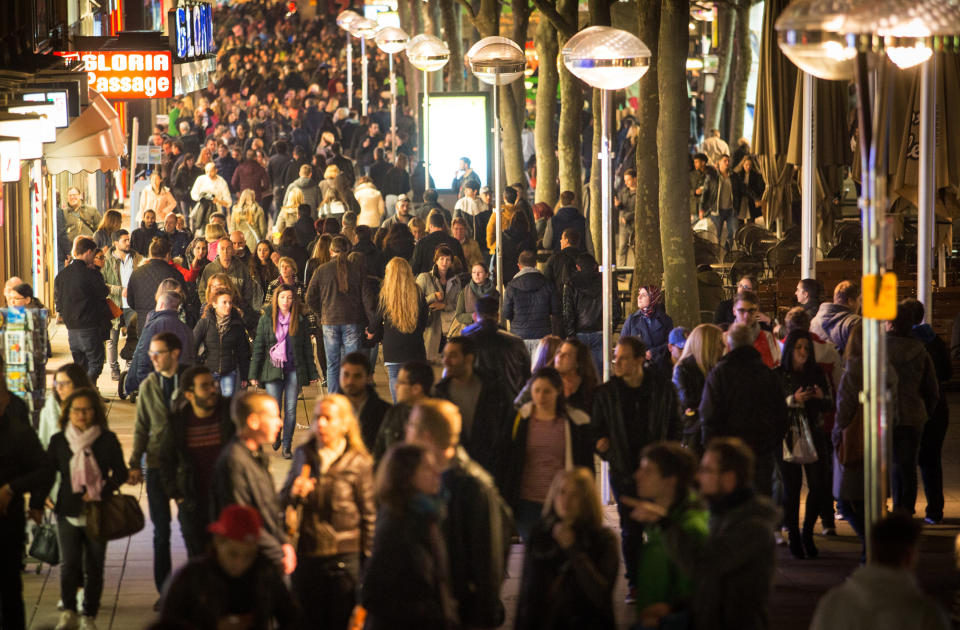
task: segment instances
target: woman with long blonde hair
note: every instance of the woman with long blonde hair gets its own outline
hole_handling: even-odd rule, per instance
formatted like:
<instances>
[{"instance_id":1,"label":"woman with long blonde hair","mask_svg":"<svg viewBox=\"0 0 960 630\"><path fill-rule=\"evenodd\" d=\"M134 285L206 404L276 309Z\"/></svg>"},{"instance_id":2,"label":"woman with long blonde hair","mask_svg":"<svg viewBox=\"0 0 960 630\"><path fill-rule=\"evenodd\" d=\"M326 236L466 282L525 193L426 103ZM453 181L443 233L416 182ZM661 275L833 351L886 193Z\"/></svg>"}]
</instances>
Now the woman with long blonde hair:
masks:
<instances>
[{"instance_id":1,"label":"woman with long blonde hair","mask_svg":"<svg viewBox=\"0 0 960 630\"><path fill-rule=\"evenodd\" d=\"M305 203L303 193L300 188L292 188L286 196L285 202L278 213L277 219L272 232L276 234L282 233L285 227L294 227L298 219L298 214L299 206Z\"/></svg>"},{"instance_id":2,"label":"woman with long blonde hair","mask_svg":"<svg viewBox=\"0 0 960 630\"><path fill-rule=\"evenodd\" d=\"M212 262L217 256L219 241L223 238L227 236L226 230L222 224L210 222L204 228L204 239L208 245L207 259Z\"/></svg>"},{"instance_id":3,"label":"woman with long blonde hair","mask_svg":"<svg viewBox=\"0 0 960 630\"><path fill-rule=\"evenodd\" d=\"M360 583L360 562L372 553L376 519L374 492L373 461L363 443L358 421L351 402L342 394L329 394L318 400L314 408L311 437L296 450L289 474L280 494L282 505L300 510L298 521L287 524L297 531L297 567L291 577L294 596L298 599L305 616L321 628L346 628L356 603L356 588L343 588L347 582Z\"/></svg>"},{"instance_id":4,"label":"woman with long blonde hair","mask_svg":"<svg viewBox=\"0 0 960 630\"><path fill-rule=\"evenodd\" d=\"M403 258L395 257L387 263L384 278L379 296L377 316L367 333L369 339L382 340L384 363L388 373L390 392L396 402L395 387L397 376L403 363L413 360L426 361L426 353L424 339L424 331L428 323L429 311L425 299L416 283L409 263Z\"/></svg>"},{"instance_id":5,"label":"woman with long blonde hair","mask_svg":"<svg viewBox=\"0 0 960 630\"><path fill-rule=\"evenodd\" d=\"M262 208L256 201L255 192L251 189L245 189L241 193L237 203L233 207L227 222L229 232L238 230L243 233L247 244L253 247L267 236L267 223L265 214Z\"/></svg>"},{"instance_id":6,"label":"woman with long blonde hair","mask_svg":"<svg viewBox=\"0 0 960 630\"><path fill-rule=\"evenodd\" d=\"M686 340L680 359L674 368L673 377L684 413L682 443L694 451L698 456L702 454L702 443L700 421L698 412L706 377L724 354L723 332L718 326L711 324L701 324L694 328Z\"/></svg>"}]
</instances>

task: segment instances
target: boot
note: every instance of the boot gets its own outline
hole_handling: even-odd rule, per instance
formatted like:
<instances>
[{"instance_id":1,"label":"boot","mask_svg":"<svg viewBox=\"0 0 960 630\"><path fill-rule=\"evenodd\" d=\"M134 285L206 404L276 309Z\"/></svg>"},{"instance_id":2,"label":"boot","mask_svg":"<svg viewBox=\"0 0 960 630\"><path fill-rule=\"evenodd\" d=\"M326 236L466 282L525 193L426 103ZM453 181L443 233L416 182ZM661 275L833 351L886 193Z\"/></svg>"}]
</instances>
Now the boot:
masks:
<instances>
[{"instance_id":1,"label":"boot","mask_svg":"<svg viewBox=\"0 0 960 630\"><path fill-rule=\"evenodd\" d=\"M804 529L801 540L803 549L807 557L812 558L816 558L818 555L818 550L815 544L812 530L808 530Z\"/></svg>"},{"instance_id":2,"label":"boot","mask_svg":"<svg viewBox=\"0 0 960 630\"><path fill-rule=\"evenodd\" d=\"M276 439L273 444L273 450L276 451L280 449L281 443L281 435L278 435Z\"/></svg>"},{"instance_id":3,"label":"boot","mask_svg":"<svg viewBox=\"0 0 960 630\"><path fill-rule=\"evenodd\" d=\"M805 559L806 555L800 533L791 529L789 533L789 539L788 546L791 554L798 559Z\"/></svg>"}]
</instances>

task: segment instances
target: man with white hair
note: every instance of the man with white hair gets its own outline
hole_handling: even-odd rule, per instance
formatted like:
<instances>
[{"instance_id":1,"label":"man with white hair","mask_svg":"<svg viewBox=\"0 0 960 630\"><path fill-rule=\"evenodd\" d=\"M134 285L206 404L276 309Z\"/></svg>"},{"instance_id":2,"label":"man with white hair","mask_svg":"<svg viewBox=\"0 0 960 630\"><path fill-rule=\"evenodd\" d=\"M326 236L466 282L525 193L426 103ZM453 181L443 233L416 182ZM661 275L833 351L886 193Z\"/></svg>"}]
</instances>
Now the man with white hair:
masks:
<instances>
[{"instance_id":1,"label":"man with white hair","mask_svg":"<svg viewBox=\"0 0 960 630\"><path fill-rule=\"evenodd\" d=\"M232 200L230 190L226 180L219 176L216 165L212 162L208 162L205 166L205 172L196 179L191 190L191 198L195 201L199 201L203 198L209 199L215 204L225 209L229 208Z\"/></svg>"},{"instance_id":2,"label":"man with white hair","mask_svg":"<svg viewBox=\"0 0 960 630\"><path fill-rule=\"evenodd\" d=\"M14 288L24 283L21 278L14 276L7 280L4 286L3 293L6 304L10 307L10 294Z\"/></svg>"}]
</instances>

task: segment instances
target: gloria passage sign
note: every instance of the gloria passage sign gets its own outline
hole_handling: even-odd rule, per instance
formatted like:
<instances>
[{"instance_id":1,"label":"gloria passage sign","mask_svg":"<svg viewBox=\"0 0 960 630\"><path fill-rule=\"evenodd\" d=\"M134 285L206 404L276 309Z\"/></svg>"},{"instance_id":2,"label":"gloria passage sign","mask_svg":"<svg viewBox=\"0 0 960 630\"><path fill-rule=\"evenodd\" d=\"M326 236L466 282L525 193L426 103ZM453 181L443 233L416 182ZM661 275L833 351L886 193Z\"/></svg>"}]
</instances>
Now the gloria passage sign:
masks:
<instances>
[{"instance_id":1,"label":"gloria passage sign","mask_svg":"<svg viewBox=\"0 0 960 630\"><path fill-rule=\"evenodd\" d=\"M80 57L87 73L89 86L107 98L120 100L135 99L168 98L173 97L172 64L172 53L168 51L99 51L97 52L81 52Z\"/></svg>"}]
</instances>

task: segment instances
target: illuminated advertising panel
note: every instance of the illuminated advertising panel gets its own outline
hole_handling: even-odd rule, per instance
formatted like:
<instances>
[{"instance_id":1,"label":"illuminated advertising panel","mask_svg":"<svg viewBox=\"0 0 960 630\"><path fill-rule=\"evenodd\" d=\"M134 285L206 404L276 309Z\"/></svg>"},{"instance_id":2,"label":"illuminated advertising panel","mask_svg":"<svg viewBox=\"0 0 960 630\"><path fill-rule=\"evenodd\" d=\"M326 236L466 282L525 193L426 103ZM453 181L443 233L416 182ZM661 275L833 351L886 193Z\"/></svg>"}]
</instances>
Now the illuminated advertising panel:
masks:
<instances>
[{"instance_id":1,"label":"illuminated advertising panel","mask_svg":"<svg viewBox=\"0 0 960 630\"><path fill-rule=\"evenodd\" d=\"M52 119L57 128L63 128L67 126L69 122L69 102L67 90L49 90L45 91L27 92L22 93L23 100L34 102L47 102L56 105L55 114Z\"/></svg>"},{"instance_id":2,"label":"illuminated advertising panel","mask_svg":"<svg viewBox=\"0 0 960 630\"><path fill-rule=\"evenodd\" d=\"M213 52L212 15L212 6L206 2L197 4L181 6L169 12L168 22L170 30L171 43L178 61L201 57Z\"/></svg>"},{"instance_id":3,"label":"illuminated advertising panel","mask_svg":"<svg viewBox=\"0 0 960 630\"><path fill-rule=\"evenodd\" d=\"M106 98L123 100L134 99L169 98L173 96L172 66L172 53L168 51L99 51L97 52L81 52L80 56L88 76L88 86Z\"/></svg>"},{"instance_id":4,"label":"illuminated advertising panel","mask_svg":"<svg viewBox=\"0 0 960 630\"><path fill-rule=\"evenodd\" d=\"M429 95L429 147L430 175L439 190L449 190L456 175L461 157L468 157L471 161L471 167L480 176L482 185L491 185L492 161L492 123L489 110L490 95L486 93L442 93ZM422 112L422 96L420 106Z\"/></svg>"}]
</instances>

